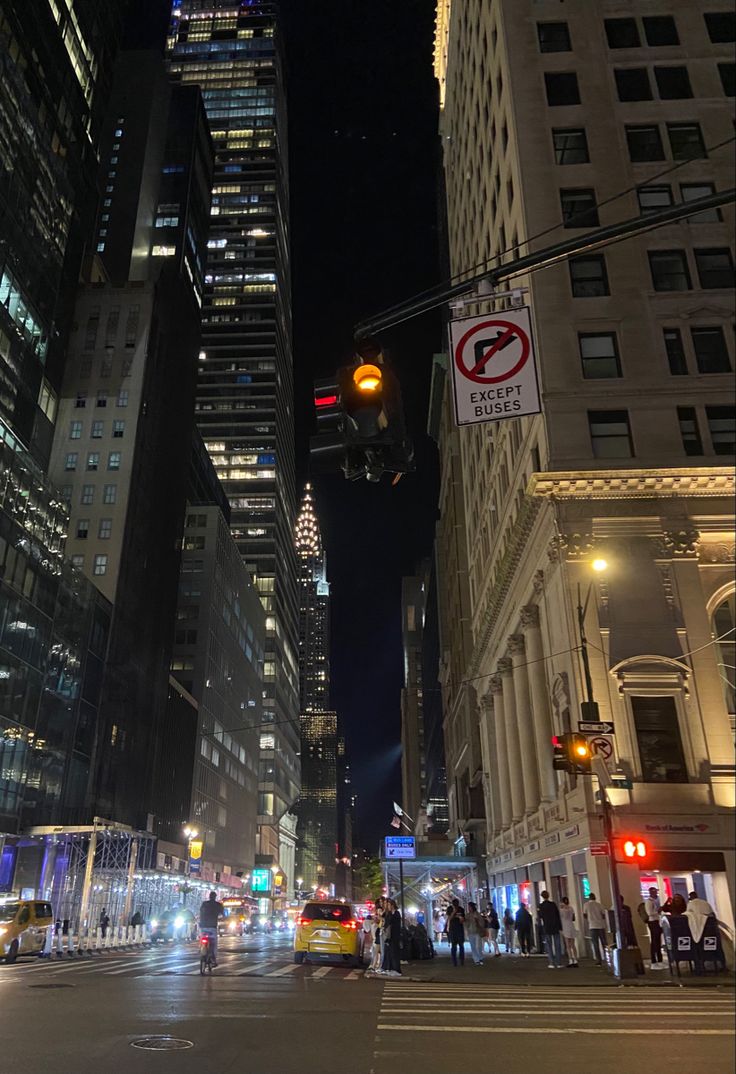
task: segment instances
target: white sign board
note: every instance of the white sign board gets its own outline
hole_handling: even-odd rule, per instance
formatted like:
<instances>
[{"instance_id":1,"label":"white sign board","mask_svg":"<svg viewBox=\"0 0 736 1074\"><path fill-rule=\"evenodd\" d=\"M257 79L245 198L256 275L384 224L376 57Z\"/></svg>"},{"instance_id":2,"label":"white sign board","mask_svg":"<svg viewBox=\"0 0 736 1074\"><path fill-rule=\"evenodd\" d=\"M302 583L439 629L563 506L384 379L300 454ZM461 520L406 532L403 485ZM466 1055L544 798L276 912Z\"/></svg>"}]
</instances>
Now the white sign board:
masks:
<instances>
[{"instance_id":1,"label":"white sign board","mask_svg":"<svg viewBox=\"0 0 736 1074\"><path fill-rule=\"evenodd\" d=\"M453 320L450 325L453 382L457 425L491 422L539 413L541 409L529 307L522 307L496 314Z\"/></svg>"}]
</instances>

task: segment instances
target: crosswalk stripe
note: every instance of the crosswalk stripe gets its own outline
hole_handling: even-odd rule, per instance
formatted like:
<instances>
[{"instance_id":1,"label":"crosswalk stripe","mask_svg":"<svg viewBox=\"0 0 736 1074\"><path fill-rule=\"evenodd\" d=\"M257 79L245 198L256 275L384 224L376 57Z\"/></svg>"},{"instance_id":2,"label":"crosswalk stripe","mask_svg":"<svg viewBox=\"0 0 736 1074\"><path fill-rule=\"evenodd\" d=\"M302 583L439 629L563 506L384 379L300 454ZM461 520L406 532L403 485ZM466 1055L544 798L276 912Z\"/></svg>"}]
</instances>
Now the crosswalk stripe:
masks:
<instances>
[{"instance_id":1,"label":"crosswalk stripe","mask_svg":"<svg viewBox=\"0 0 736 1074\"><path fill-rule=\"evenodd\" d=\"M332 967L324 967L324 966L315 970L310 974L311 978L321 978L332 972Z\"/></svg>"},{"instance_id":2,"label":"crosswalk stripe","mask_svg":"<svg viewBox=\"0 0 736 1074\"><path fill-rule=\"evenodd\" d=\"M571 1027L489 1026L470 1026L404 1025L378 1024L377 1031L461 1033L572 1035L578 1034L595 1035L654 1035L671 1036L675 1035L724 1036L736 1036L736 1029L682 1028L642 1028L616 1027L605 1028Z\"/></svg>"},{"instance_id":3,"label":"crosswalk stripe","mask_svg":"<svg viewBox=\"0 0 736 1074\"><path fill-rule=\"evenodd\" d=\"M384 997L386 1002L418 1001L430 1005L441 1007L448 1003L458 1006L468 1003L509 1003L514 1004L544 1002L559 1006L569 1003L569 999L550 996L525 996L521 997L497 996L467 996L462 999L451 996L423 997L420 992L392 992L389 998L384 991ZM676 995L667 997L658 996L652 997L647 996L647 1005L652 1004L660 1006L697 1006L701 1007L722 1006L734 1006L734 1000L720 997L698 997L694 999L689 996ZM641 1006L641 996L619 996L615 997L597 996L586 1000L586 1005L591 1004L610 1005L614 1004L623 1005Z\"/></svg>"},{"instance_id":4,"label":"crosswalk stripe","mask_svg":"<svg viewBox=\"0 0 736 1074\"><path fill-rule=\"evenodd\" d=\"M272 977L285 976L292 973L293 973L301 968L298 964L291 964L279 969L273 970L263 976Z\"/></svg>"},{"instance_id":5,"label":"crosswalk stripe","mask_svg":"<svg viewBox=\"0 0 736 1074\"><path fill-rule=\"evenodd\" d=\"M509 989L478 988L461 992L453 985L444 990L430 990L419 987L405 987L385 984L384 994L399 996L417 995L433 998L437 1001L447 1001L462 1002L466 997L484 996L504 998L509 996ZM557 990L544 991L540 989L530 989L526 991L518 991L514 995L517 1000L529 997L560 998L567 1001L572 998L580 999L633 1000L638 1002L639 990L627 989L623 991L600 988L589 991L580 990L563 993ZM707 995L693 995L693 991L679 988L656 993L647 989L647 1001L664 1001L675 997L684 1002L709 1002L713 1000L733 1001L733 994L728 995L718 992Z\"/></svg>"},{"instance_id":6,"label":"crosswalk stripe","mask_svg":"<svg viewBox=\"0 0 736 1074\"><path fill-rule=\"evenodd\" d=\"M253 971L254 971L263 967L271 964L277 960L271 959L266 959L268 960L253 964L245 970L238 973L237 976L246 976L253 975Z\"/></svg>"},{"instance_id":7,"label":"crosswalk stripe","mask_svg":"<svg viewBox=\"0 0 736 1074\"><path fill-rule=\"evenodd\" d=\"M362 971L356 969L351 971L345 976L344 980L353 980L362 978L364 975Z\"/></svg>"},{"instance_id":8,"label":"crosswalk stripe","mask_svg":"<svg viewBox=\"0 0 736 1074\"><path fill-rule=\"evenodd\" d=\"M485 1010L456 1012L459 1017L472 1018L528 1018L531 1014L536 1018L559 1018L563 1016L568 1019L596 1017L594 1018L651 1018L651 1011L607 1011L600 1007L588 1007L579 1012L563 1011L549 1011L542 1007L524 1007L524 1011L493 1011L490 1007ZM382 1007L380 1013L388 1017L401 1014L418 1014L430 1018L442 1012L428 1011L426 1007L391 1007L386 1010ZM733 1011L711 1011L707 1014L712 1018L733 1018ZM688 1014L674 1010L655 1012L659 1014L676 1014L681 1018L687 1018ZM703 1018L702 1012L693 1012L692 1018Z\"/></svg>"}]
</instances>

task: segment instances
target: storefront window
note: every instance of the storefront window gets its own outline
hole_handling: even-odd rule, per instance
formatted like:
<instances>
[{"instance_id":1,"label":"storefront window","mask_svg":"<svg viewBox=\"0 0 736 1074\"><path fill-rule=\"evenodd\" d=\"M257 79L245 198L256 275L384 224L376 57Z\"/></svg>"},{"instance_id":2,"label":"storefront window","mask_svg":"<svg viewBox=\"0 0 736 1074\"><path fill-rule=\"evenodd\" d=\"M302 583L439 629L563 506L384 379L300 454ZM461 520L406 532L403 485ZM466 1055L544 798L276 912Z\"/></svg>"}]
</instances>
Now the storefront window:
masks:
<instances>
[{"instance_id":1,"label":"storefront window","mask_svg":"<svg viewBox=\"0 0 736 1074\"><path fill-rule=\"evenodd\" d=\"M678 783L687 782L687 774L674 696L633 696L631 700L641 765L642 776L645 782L659 782Z\"/></svg>"}]
</instances>

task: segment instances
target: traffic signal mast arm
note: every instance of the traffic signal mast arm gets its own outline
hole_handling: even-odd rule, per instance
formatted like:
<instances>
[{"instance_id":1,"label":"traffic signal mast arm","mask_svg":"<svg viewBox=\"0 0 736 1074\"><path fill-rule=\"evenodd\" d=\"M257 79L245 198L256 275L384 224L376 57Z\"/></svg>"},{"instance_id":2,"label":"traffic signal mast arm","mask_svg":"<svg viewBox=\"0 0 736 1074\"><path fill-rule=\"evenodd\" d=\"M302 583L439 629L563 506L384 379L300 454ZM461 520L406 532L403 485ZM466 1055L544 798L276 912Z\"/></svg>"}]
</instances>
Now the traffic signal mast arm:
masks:
<instances>
[{"instance_id":1,"label":"traffic signal mast arm","mask_svg":"<svg viewBox=\"0 0 736 1074\"><path fill-rule=\"evenodd\" d=\"M371 318L357 324L355 328L355 339L361 339L428 311L446 302L472 294L482 283L490 283L492 289L496 284L558 263L578 254L586 253L697 214L705 210L716 208L736 200L736 189L730 189L665 209L659 212L641 216L604 227L547 247L471 277L457 284L437 287L431 294L407 300Z\"/></svg>"}]
</instances>

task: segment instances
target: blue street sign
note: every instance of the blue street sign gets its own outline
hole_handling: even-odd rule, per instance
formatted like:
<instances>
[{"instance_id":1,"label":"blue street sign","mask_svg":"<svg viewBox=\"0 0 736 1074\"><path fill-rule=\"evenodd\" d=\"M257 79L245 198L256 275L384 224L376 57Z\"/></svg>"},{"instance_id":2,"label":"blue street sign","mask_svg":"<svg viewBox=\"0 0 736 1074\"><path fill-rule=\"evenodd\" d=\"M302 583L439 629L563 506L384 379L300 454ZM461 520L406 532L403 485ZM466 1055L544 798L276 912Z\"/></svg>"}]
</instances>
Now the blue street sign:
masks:
<instances>
[{"instance_id":1,"label":"blue street sign","mask_svg":"<svg viewBox=\"0 0 736 1074\"><path fill-rule=\"evenodd\" d=\"M415 836L387 836L385 839L385 859L412 859L416 858Z\"/></svg>"}]
</instances>

